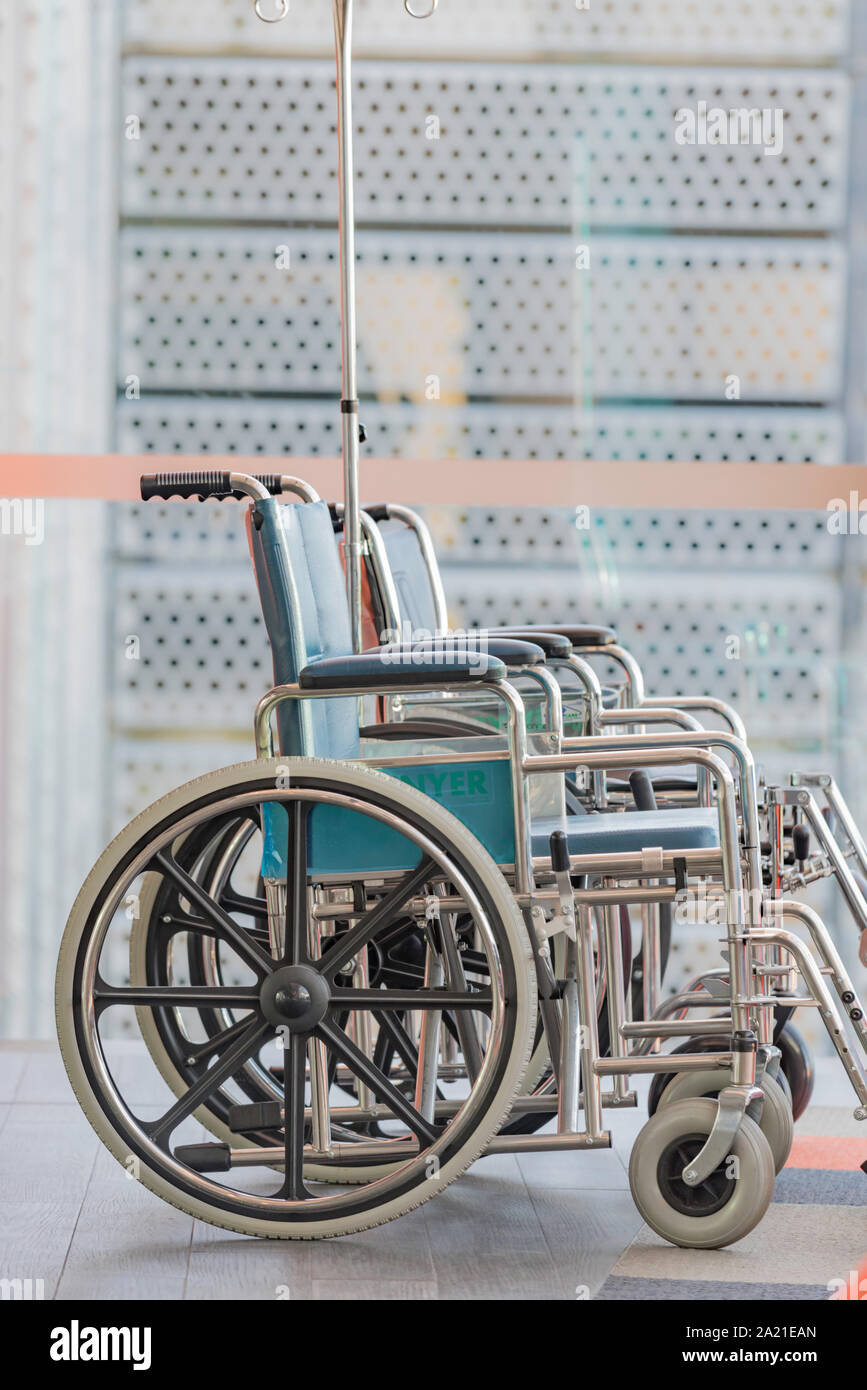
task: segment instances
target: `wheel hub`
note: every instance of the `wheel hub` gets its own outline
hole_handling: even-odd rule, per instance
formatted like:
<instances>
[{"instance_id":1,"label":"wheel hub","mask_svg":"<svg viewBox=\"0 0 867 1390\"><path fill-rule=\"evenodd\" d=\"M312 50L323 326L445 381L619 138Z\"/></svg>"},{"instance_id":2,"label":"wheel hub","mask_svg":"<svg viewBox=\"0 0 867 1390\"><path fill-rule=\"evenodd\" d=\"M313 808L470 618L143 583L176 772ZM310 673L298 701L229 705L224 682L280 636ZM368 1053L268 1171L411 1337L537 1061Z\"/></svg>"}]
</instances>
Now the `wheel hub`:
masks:
<instances>
[{"instance_id":1,"label":"wheel hub","mask_svg":"<svg viewBox=\"0 0 867 1390\"><path fill-rule=\"evenodd\" d=\"M311 1032L324 1017L330 1000L329 986L323 976L311 966L293 965L278 969L266 978L261 988L260 1003L265 1018L277 1027L300 1033Z\"/></svg>"},{"instance_id":2,"label":"wheel hub","mask_svg":"<svg viewBox=\"0 0 867 1390\"><path fill-rule=\"evenodd\" d=\"M727 1173L727 1164L722 1164L702 1183L695 1187L688 1187L682 1177L683 1170L690 1164L704 1146L708 1137L699 1133L684 1136L669 1144L659 1159L657 1171L657 1180L661 1191L672 1208L684 1215L699 1217L710 1216L721 1210L731 1198L735 1189L735 1179Z\"/></svg>"}]
</instances>

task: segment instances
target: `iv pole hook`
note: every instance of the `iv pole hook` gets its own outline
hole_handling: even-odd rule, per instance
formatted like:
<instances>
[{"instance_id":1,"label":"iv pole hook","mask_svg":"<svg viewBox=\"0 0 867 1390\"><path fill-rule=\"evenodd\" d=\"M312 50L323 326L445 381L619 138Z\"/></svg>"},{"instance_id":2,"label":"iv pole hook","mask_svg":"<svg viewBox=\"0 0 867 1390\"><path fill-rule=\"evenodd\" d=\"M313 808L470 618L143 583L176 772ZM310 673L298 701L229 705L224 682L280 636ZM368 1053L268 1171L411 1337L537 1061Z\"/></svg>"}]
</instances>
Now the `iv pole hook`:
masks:
<instances>
[{"instance_id":1,"label":"iv pole hook","mask_svg":"<svg viewBox=\"0 0 867 1390\"><path fill-rule=\"evenodd\" d=\"M417 19L426 19L432 16L436 10L438 5L438 0L427 0L427 8L423 10L414 8L418 0L404 0L404 7L408 15Z\"/></svg>"},{"instance_id":2,"label":"iv pole hook","mask_svg":"<svg viewBox=\"0 0 867 1390\"><path fill-rule=\"evenodd\" d=\"M277 23L286 18L289 12L290 4L290 0L274 0L278 6L279 12L273 15L266 15L261 8L262 0L254 0L254 10L257 17L262 21L268 23Z\"/></svg>"}]
</instances>

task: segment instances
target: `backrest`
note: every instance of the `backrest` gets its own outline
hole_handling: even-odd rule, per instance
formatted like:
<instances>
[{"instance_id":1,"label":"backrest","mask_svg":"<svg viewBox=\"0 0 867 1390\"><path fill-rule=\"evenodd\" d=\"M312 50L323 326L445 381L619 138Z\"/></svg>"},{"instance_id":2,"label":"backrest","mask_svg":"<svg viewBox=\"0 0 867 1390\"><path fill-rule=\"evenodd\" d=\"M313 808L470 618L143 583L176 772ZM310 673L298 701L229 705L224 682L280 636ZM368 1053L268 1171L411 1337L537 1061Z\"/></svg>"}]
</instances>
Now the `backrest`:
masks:
<instances>
[{"instance_id":1,"label":"backrest","mask_svg":"<svg viewBox=\"0 0 867 1390\"><path fill-rule=\"evenodd\" d=\"M388 519L379 522L379 526L398 596L402 622L409 624L414 632L424 631L434 633L438 627L436 602L429 571L417 532L400 520Z\"/></svg>"},{"instance_id":2,"label":"backrest","mask_svg":"<svg viewBox=\"0 0 867 1390\"><path fill-rule=\"evenodd\" d=\"M287 503L271 498L259 500L249 509L247 519L248 537L266 628L272 649L275 684L294 684L305 666L318 659L351 654L351 631L343 572L328 507L325 502ZM318 756L339 759L357 757L359 748L357 701L352 698L291 701L279 706L276 716L282 754Z\"/></svg>"}]
</instances>

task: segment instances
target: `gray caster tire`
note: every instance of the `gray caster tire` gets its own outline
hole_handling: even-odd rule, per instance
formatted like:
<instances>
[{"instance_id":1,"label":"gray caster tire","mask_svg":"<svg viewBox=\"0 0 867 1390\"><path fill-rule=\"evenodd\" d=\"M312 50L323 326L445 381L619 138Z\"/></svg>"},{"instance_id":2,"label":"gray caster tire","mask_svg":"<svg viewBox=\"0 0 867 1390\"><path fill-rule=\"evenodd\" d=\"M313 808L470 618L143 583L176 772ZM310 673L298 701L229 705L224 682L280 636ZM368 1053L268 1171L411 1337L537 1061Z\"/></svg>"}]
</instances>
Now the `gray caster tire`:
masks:
<instances>
[{"instance_id":1,"label":"gray caster tire","mask_svg":"<svg viewBox=\"0 0 867 1390\"><path fill-rule=\"evenodd\" d=\"M685 1166L702 1147L713 1126L718 1108L715 1101L700 1097L680 1100L661 1107L640 1132L630 1156L629 1177L633 1198L643 1219L660 1237L682 1248L707 1249L723 1248L742 1239L759 1223L771 1202L774 1184L774 1162L769 1145L757 1124L745 1115L732 1143L729 1157L711 1177L696 1189L689 1189L679 1176Z\"/></svg>"},{"instance_id":2,"label":"gray caster tire","mask_svg":"<svg viewBox=\"0 0 867 1390\"><path fill-rule=\"evenodd\" d=\"M791 1151L794 1135L791 1104L779 1082L766 1074L761 1083L764 1095L759 1127L767 1140L773 1156L776 1174L783 1169ZM716 1069L706 1071L682 1072L669 1083L659 1100L659 1109L676 1102L695 1097L715 1098L724 1086L731 1084L730 1073Z\"/></svg>"}]
</instances>

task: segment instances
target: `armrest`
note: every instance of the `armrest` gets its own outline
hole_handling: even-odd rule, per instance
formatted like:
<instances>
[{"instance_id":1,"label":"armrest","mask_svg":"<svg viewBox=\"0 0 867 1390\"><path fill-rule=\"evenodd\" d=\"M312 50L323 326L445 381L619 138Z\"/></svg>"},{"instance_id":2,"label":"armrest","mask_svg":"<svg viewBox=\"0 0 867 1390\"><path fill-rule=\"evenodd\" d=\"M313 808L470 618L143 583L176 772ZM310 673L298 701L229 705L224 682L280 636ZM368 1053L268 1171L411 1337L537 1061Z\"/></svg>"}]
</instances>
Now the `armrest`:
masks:
<instances>
[{"instance_id":1,"label":"armrest","mask_svg":"<svg viewBox=\"0 0 867 1390\"><path fill-rule=\"evenodd\" d=\"M406 741L410 739L448 739L472 737L497 737L499 731L486 725L454 720L441 719L415 720L410 719L406 721L368 725L359 729L361 739L372 739L384 741Z\"/></svg>"},{"instance_id":2,"label":"armrest","mask_svg":"<svg viewBox=\"0 0 867 1390\"><path fill-rule=\"evenodd\" d=\"M441 679L443 687L503 680L507 673L503 661L483 653L454 647L436 651L404 650L397 648L382 648L359 654L324 659L308 665L300 674L298 683L302 689L314 691L335 691L367 688L374 692L385 686L437 688L436 682Z\"/></svg>"},{"instance_id":3,"label":"armrest","mask_svg":"<svg viewBox=\"0 0 867 1390\"><path fill-rule=\"evenodd\" d=\"M518 640L532 644L542 649L547 660L568 658L572 651L572 644L568 638L560 633L544 631L531 627L511 626L485 630L485 637L488 642L488 650L494 651L494 643L502 639Z\"/></svg>"},{"instance_id":4,"label":"armrest","mask_svg":"<svg viewBox=\"0 0 867 1390\"><path fill-rule=\"evenodd\" d=\"M567 639L573 648L616 645L617 635L614 629L605 626L573 624L548 623L538 626L538 631L558 635ZM526 635L528 640L534 641L538 640L535 634L538 625L530 625L521 629Z\"/></svg>"}]
</instances>

